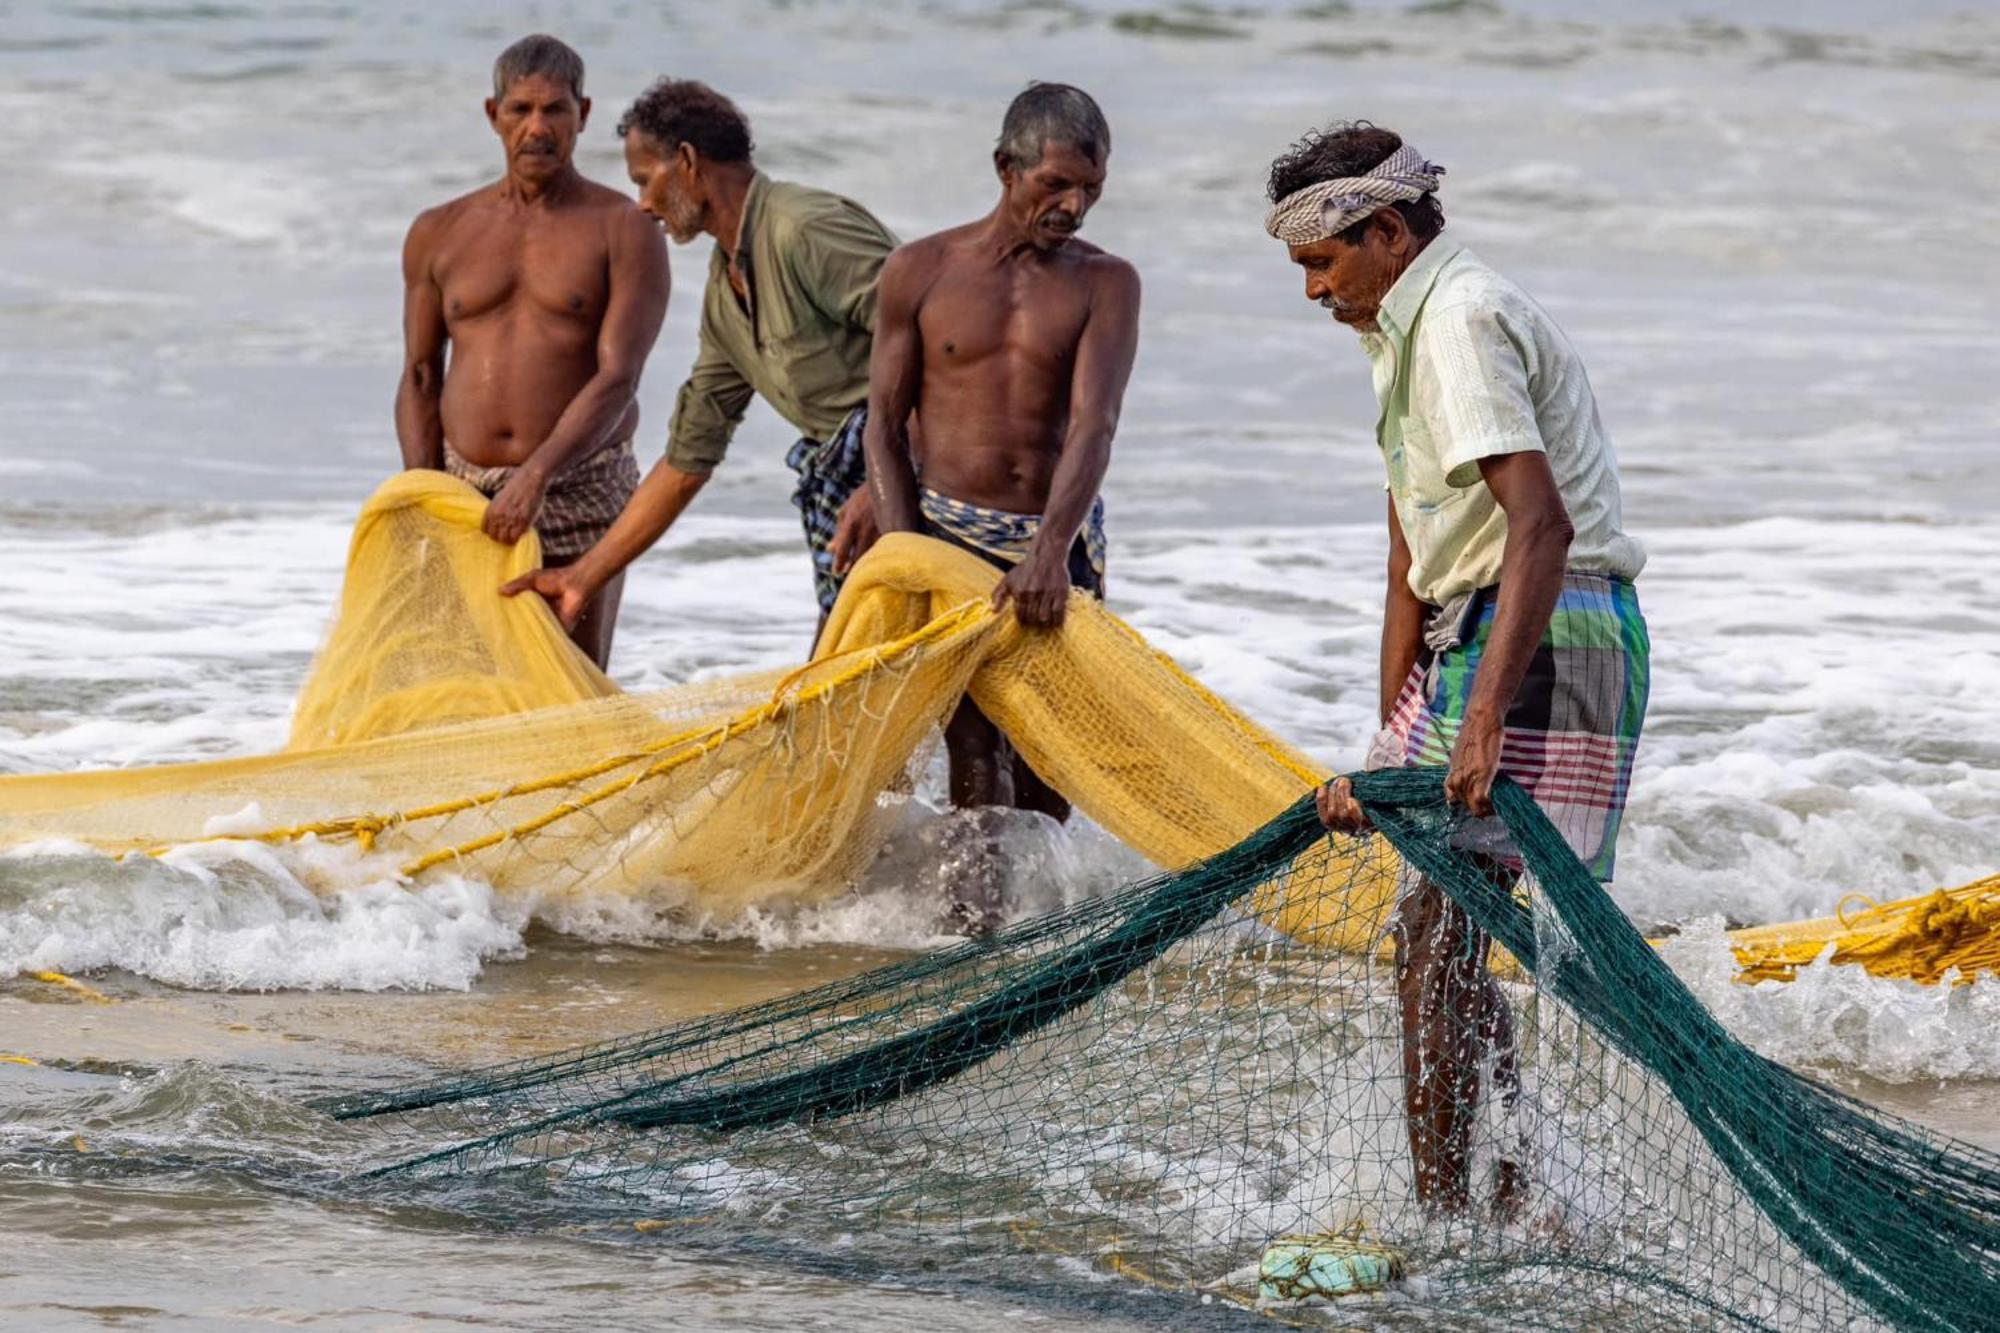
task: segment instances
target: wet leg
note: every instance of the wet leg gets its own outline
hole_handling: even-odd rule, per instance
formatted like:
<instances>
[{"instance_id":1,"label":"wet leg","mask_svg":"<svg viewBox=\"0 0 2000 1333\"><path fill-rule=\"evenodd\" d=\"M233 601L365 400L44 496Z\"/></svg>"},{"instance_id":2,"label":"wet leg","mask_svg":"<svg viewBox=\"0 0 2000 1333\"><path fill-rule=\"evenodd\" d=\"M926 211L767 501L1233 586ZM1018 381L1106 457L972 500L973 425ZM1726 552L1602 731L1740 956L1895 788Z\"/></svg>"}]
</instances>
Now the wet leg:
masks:
<instances>
[{"instance_id":1,"label":"wet leg","mask_svg":"<svg viewBox=\"0 0 2000 1333\"><path fill-rule=\"evenodd\" d=\"M963 833L971 842L948 914L951 920L968 934L986 934L1001 921L1003 880L1000 850L989 809L1012 805L1015 798L1011 752L998 728L967 698L962 700L945 728L951 802L956 809L969 813Z\"/></svg>"},{"instance_id":2,"label":"wet leg","mask_svg":"<svg viewBox=\"0 0 2000 1333\"><path fill-rule=\"evenodd\" d=\"M1490 1054L1495 1058L1496 1080L1510 1104L1518 1092L1510 1013L1488 970L1489 941L1443 891L1425 881L1398 908L1396 975L1402 1034L1406 1117L1418 1200L1434 1215L1459 1215L1470 1210L1470 1159L1478 1112L1482 1064ZM1517 1163L1502 1163L1495 1208L1518 1208L1521 1182Z\"/></svg>"}]
</instances>

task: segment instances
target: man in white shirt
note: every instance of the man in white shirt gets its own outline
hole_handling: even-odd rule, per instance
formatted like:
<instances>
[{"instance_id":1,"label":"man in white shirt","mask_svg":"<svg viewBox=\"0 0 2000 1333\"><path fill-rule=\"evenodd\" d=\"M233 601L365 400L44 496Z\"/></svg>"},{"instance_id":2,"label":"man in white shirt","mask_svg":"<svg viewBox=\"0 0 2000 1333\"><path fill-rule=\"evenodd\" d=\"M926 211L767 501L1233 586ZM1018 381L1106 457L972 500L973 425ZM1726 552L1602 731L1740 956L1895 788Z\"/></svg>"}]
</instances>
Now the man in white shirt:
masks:
<instances>
[{"instance_id":1,"label":"man in white shirt","mask_svg":"<svg viewBox=\"0 0 2000 1333\"><path fill-rule=\"evenodd\" d=\"M1608 879L1648 691L1650 646L1632 582L1645 562L1642 548L1622 531L1617 465L1581 362L1562 331L1525 293L1446 237L1436 192L1442 172L1393 132L1361 122L1307 135L1272 164L1268 228L1304 271L1306 295L1360 333L1381 408L1376 433L1387 471L1390 553L1381 654L1381 730L1370 750L1369 767L1449 764L1446 797L1483 821L1492 815L1491 786L1503 771L1526 789L1600 881ZM1395 927L1407 1114L1417 1196L1434 1212L1463 1213L1471 1207L1470 1156L1484 1064L1507 1104L1517 1093L1510 1015L1486 968L1490 942L1439 888L1419 881L1398 903ZM1361 832L1368 821L1344 778L1320 789L1320 817L1338 831ZM1504 1144L1493 1187L1496 1212L1518 1211L1527 1182ZM1519 859L1498 829L1473 825L1469 842L1489 864L1518 870Z\"/></svg>"}]
</instances>

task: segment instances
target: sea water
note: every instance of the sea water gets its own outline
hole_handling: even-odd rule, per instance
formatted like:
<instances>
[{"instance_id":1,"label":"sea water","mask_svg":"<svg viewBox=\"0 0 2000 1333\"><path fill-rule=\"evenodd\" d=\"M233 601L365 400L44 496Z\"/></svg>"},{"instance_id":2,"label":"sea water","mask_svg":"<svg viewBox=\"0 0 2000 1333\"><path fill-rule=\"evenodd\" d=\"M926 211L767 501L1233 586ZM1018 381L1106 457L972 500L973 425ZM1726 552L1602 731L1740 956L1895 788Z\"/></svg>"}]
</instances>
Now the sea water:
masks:
<instances>
[{"instance_id":1,"label":"sea water","mask_svg":"<svg viewBox=\"0 0 2000 1333\"><path fill-rule=\"evenodd\" d=\"M1793 987L1733 985L1721 925L1823 914L1851 890L1890 899L1991 872L2000 838L2000 466L1992 462L2000 357L2000 19L1975 4L1812 5L1486 3L1139 7L1121 3L400 6L349 3L6 6L0 91L12 137L0 229L0 772L29 772L255 753L283 743L289 704L327 621L353 512L398 459L388 409L399 365L399 241L416 211L492 177L500 155L479 111L492 56L526 30L554 30L583 51L596 107L579 162L618 185L617 112L656 74L704 77L740 99L769 172L851 193L906 237L979 215L994 197L989 152L1004 102L1030 77L1074 80L1098 94L1115 131L1109 183L1084 234L1137 263L1146 285L1142 347L1109 476L1112 606L1208 684L1333 767L1355 764L1373 727L1384 508L1365 361L1260 229L1268 160L1307 126L1359 115L1399 129L1445 166L1451 233L1528 287L1580 347L1622 461L1627 524L1652 555L1640 587L1655 646L1654 689L1613 895L1641 925L1683 928L1668 957L1739 1036L1961 1133L1992 1138L2000 986L1925 989L1821 967ZM915 819L857 895L798 916L690 922L630 901L536 905L448 879L414 892L363 877L332 898L312 895L278 863L192 852L140 867L43 854L1 862L0 1050L83 1063L84 1072L0 1066L0 1114L27 1134L276 1145L296 1135L282 1091L542 1048L775 994L938 942L935 903L949 818ZM307 1318L383 1322L993 1327L1058 1317L1026 1306L700 1267L577 1241L470 1240L446 1225L284 1204L222 1175L136 1182L0 1173L0 1313L51 1322ZM694 511L631 575L613 671L635 689L798 659L812 630L809 585L782 460L789 428L759 406ZM1022 819L1011 832L1021 913L1104 888L1143 868L1104 834ZM677 289L642 392L641 455L656 457L692 339L705 244L675 250ZM38 969L86 971L124 1004L82 1009L19 977Z\"/></svg>"}]
</instances>

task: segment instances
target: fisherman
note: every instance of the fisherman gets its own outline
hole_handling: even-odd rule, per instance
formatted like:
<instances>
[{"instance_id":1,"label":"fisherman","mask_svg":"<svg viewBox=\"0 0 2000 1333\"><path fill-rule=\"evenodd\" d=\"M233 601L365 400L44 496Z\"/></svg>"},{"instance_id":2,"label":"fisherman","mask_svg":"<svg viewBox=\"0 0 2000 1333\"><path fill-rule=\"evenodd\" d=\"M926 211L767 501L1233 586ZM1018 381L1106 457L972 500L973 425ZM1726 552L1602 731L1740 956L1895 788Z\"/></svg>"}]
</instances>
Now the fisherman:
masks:
<instances>
[{"instance_id":1,"label":"fisherman","mask_svg":"<svg viewBox=\"0 0 2000 1333\"><path fill-rule=\"evenodd\" d=\"M1361 335L1380 405L1376 437L1387 469L1389 560L1381 650L1380 731L1367 766L1450 765L1445 794L1477 820L1459 835L1470 849L1504 872L1520 862L1492 819L1491 787L1502 772L1524 786L1598 879L1607 881L1648 692L1649 641L1633 585L1645 553L1622 529L1617 463L1578 354L1546 311L1465 248L1441 236L1440 168L1389 130L1358 121L1304 136L1271 166L1267 228L1305 272L1305 294ZM1399 899L1393 924L1408 1126L1418 1199L1434 1213L1461 1214L1471 1207L1470 1159L1484 1064L1506 1101L1516 1093L1511 1016L1488 970L1489 941L1439 887L1416 879ZM1318 791L1319 815L1331 830L1360 833L1368 823L1348 781L1336 778ZM1491 1204L1503 1217L1520 1208L1525 1184L1514 1152L1502 1147Z\"/></svg>"},{"instance_id":2,"label":"fisherman","mask_svg":"<svg viewBox=\"0 0 2000 1333\"><path fill-rule=\"evenodd\" d=\"M403 252L405 363L394 410L405 468L443 468L489 496L484 532L510 545L535 528L550 566L575 560L609 528L638 483L630 442L637 423L636 390L668 300L669 264L664 243L642 213L618 193L582 177L571 160L592 104L583 94L584 64L575 51L554 37L535 34L512 45L497 59L486 115L506 151L506 173L500 180L420 214L410 228ZM601 666L607 663L621 590L618 581L606 581L565 618L573 640Z\"/></svg>"},{"instance_id":3,"label":"fisherman","mask_svg":"<svg viewBox=\"0 0 2000 1333\"><path fill-rule=\"evenodd\" d=\"M1009 105L993 160L1002 193L987 216L899 248L884 268L866 440L869 475L881 530L926 532L978 554L1004 572L993 598L1031 629L1061 626L1072 587L1102 597L1106 557L1099 493L1137 345L1140 284L1133 266L1075 235L1102 191L1110 145L1110 131L1095 101L1079 88L1034 82ZM951 798L959 808L1012 804L1066 818L1069 805L1013 756L1001 732L967 699L946 726ZM921 422L921 438L911 438L912 416Z\"/></svg>"},{"instance_id":4,"label":"fisherman","mask_svg":"<svg viewBox=\"0 0 2000 1333\"><path fill-rule=\"evenodd\" d=\"M679 392L665 457L650 472L624 512L594 548L566 567L535 572L506 586L509 596L531 588L548 598L566 624L668 530L704 486L723 458L751 397L760 394L802 434L786 459L800 477L793 498L802 515L822 625L850 564L871 544L876 532L862 446L879 277L897 239L864 207L835 193L769 178L754 166L750 125L731 100L699 82L662 78L637 99L618 125L630 177L639 190L639 206L681 245L704 233L714 239L694 367Z\"/></svg>"}]
</instances>

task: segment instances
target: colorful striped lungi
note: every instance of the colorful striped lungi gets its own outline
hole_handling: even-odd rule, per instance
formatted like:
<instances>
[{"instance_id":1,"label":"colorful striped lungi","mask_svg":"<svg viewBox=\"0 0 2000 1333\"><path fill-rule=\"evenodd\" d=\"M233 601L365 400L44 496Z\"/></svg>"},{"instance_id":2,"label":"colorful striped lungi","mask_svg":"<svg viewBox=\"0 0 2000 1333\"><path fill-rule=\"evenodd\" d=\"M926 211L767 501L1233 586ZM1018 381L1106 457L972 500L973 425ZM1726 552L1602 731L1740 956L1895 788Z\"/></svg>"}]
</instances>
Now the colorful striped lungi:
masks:
<instances>
[{"instance_id":1,"label":"colorful striped lungi","mask_svg":"<svg viewBox=\"0 0 2000 1333\"><path fill-rule=\"evenodd\" d=\"M1615 847L1649 692L1649 637L1632 582L1600 574L1566 572L1553 616L1505 719L1500 768L1526 790L1600 882L1612 878ZM1467 608L1451 647L1423 649L1396 701L1381 742L1401 753L1385 756L1402 766L1448 765L1498 607L1494 589L1486 589ZM1501 845L1477 848L1518 866L1518 858Z\"/></svg>"},{"instance_id":2,"label":"colorful striped lungi","mask_svg":"<svg viewBox=\"0 0 2000 1333\"><path fill-rule=\"evenodd\" d=\"M800 512L813 567L815 594L823 614L831 611L845 577L834 573L830 544L838 525L841 510L866 478L863 438L868 409L864 406L855 410L829 440L823 442L801 437L788 452L785 463L800 475L792 499Z\"/></svg>"},{"instance_id":3,"label":"colorful striped lungi","mask_svg":"<svg viewBox=\"0 0 2000 1333\"><path fill-rule=\"evenodd\" d=\"M571 563L594 545L613 525L638 486L639 474L630 440L606 447L566 468L549 482L533 526L541 541L545 566L555 567ZM512 466L483 467L470 462L446 445L445 470L491 499L505 486L517 470Z\"/></svg>"}]
</instances>

